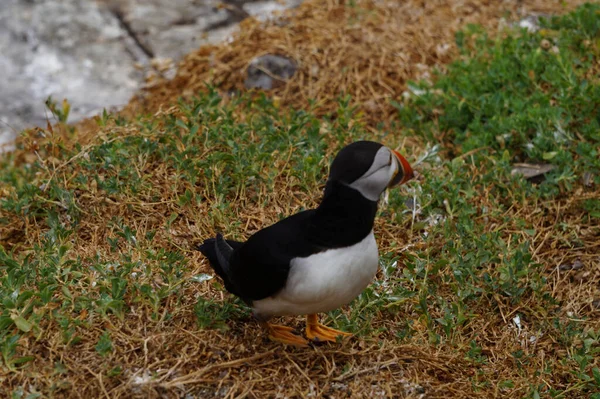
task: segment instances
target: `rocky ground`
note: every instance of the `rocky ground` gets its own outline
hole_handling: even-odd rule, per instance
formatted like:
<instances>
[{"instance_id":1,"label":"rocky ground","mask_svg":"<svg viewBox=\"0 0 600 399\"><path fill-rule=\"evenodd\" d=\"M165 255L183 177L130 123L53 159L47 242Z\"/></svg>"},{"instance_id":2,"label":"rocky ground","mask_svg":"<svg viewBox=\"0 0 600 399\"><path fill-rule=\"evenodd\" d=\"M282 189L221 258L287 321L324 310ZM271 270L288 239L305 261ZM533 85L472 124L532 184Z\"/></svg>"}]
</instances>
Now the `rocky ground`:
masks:
<instances>
[{"instance_id":1,"label":"rocky ground","mask_svg":"<svg viewBox=\"0 0 600 399\"><path fill-rule=\"evenodd\" d=\"M60 103L65 97L72 104L69 122L99 113L105 108L111 109L126 104L134 92L144 85L148 75L157 73L170 75L177 61L185 54L204 44L225 41L236 29L239 22L250 16L262 19L267 18L275 11L297 6L302 0L265 1L231 0L1 0L0 5L0 69L3 77L0 82L0 146L6 147L22 129L33 126L45 126L48 120L54 120L44 103L50 97Z\"/></svg>"}]
</instances>

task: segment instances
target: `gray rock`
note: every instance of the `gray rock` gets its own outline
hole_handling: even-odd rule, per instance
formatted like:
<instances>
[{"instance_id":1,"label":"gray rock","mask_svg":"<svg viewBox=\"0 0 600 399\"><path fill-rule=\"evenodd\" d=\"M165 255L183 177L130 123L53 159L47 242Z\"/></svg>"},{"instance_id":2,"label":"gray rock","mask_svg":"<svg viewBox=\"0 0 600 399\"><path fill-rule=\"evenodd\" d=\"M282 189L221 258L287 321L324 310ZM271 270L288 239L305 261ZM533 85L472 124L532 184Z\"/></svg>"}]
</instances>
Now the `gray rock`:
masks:
<instances>
[{"instance_id":1,"label":"gray rock","mask_svg":"<svg viewBox=\"0 0 600 399\"><path fill-rule=\"evenodd\" d=\"M295 74L297 66L294 60L281 56L268 54L254 59L250 64L247 71L247 77L245 81L245 87L249 89L254 88L269 90L278 85L283 84Z\"/></svg>"},{"instance_id":2,"label":"gray rock","mask_svg":"<svg viewBox=\"0 0 600 399\"><path fill-rule=\"evenodd\" d=\"M234 17L228 9L218 7L219 1L215 0L112 0L107 2L108 7L118 16L143 47L150 57L170 58L175 60L205 44L213 43L223 40L234 32L237 27L235 23L242 20Z\"/></svg>"},{"instance_id":3,"label":"gray rock","mask_svg":"<svg viewBox=\"0 0 600 399\"><path fill-rule=\"evenodd\" d=\"M105 108L114 109L125 105L134 93L146 84L148 74L158 74L168 78L174 72L156 66L168 64L172 66L186 54L205 44L225 41L237 28L237 23L250 15L265 20L272 11L297 6L302 0L268 1L233 0L0 0L0 94L0 153L5 143L12 143L18 131L35 126L46 126L47 121L56 122L43 103L50 95L59 104L65 97L71 104L70 123L98 114Z\"/></svg>"},{"instance_id":4,"label":"gray rock","mask_svg":"<svg viewBox=\"0 0 600 399\"><path fill-rule=\"evenodd\" d=\"M18 131L35 125L45 126L47 120L55 122L43 103L50 95L59 102L66 97L72 105L70 119L75 120L94 115L104 108L126 104L144 77L134 67L134 62L123 39L127 35L112 16L98 7L94 2L81 0L65 0L59 1L43 0L33 1L3 0L0 9L0 68L4 75L0 82L0 119L8 123L0 126L0 140L10 140Z\"/></svg>"},{"instance_id":5,"label":"gray rock","mask_svg":"<svg viewBox=\"0 0 600 399\"><path fill-rule=\"evenodd\" d=\"M543 175L555 169L555 166L550 164L539 164L519 163L515 163L511 172L512 175L522 175L526 179L538 183L543 179Z\"/></svg>"},{"instance_id":6,"label":"gray rock","mask_svg":"<svg viewBox=\"0 0 600 399\"><path fill-rule=\"evenodd\" d=\"M250 15L258 19L263 21L271 18L275 13L283 11L290 8L294 8L298 6L302 3L302 0L284 0L282 1L250 1L244 2L242 8Z\"/></svg>"},{"instance_id":7,"label":"gray rock","mask_svg":"<svg viewBox=\"0 0 600 399\"><path fill-rule=\"evenodd\" d=\"M559 267L559 271L564 272L566 272L572 270L578 270L583 269L584 265L580 260L576 260L571 264L561 264Z\"/></svg>"}]
</instances>

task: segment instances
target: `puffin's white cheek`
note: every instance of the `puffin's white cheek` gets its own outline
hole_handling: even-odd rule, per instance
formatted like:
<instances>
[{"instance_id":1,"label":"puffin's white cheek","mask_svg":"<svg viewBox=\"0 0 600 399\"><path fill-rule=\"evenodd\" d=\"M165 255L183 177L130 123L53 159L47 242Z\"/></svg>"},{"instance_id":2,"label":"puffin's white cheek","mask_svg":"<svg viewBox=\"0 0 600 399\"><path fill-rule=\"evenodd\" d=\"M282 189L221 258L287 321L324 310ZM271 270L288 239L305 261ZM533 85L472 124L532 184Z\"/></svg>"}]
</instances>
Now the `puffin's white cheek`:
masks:
<instances>
[{"instance_id":1,"label":"puffin's white cheek","mask_svg":"<svg viewBox=\"0 0 600 399\"><path fill-rule=\"evenodd\" d=\"M378 195L385 189L389 180L389 168L383 168L378 171L371 176L367 179L367 183L371 190Z\"/></svg>"},{"instance_id":2,"label":"puffin's white cheek","mask_svg":"<svg viewBox=\"0 0 600 399\"><path fill-rule=\"evenodd\" d=\"M363 177L350 184L351 187L359 191L366 198L373 201L377 201L382 193L385 189L393 174L392 168L383 168L365 177Z\"/></svg>"}]
</instances>

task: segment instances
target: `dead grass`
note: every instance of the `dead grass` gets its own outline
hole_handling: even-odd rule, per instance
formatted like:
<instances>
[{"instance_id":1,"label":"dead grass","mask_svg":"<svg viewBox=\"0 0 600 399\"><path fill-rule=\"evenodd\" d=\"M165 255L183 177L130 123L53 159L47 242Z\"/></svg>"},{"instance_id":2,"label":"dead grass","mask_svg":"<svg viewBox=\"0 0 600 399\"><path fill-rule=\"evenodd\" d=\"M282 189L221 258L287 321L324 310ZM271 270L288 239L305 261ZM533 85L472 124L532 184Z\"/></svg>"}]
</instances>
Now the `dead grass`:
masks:
<instances>
[{"instance_id":1,"label":"dead grass","mask_svg":"<svg viewBox=\"0 0 600 399\"><path fill-rule=\"evenodd\" d=\"M583 1L426 1L360 1L353 7L349 1L309 2L281 17L278 23L267 25L251 20L244 21L241 31L230 45L208 46L190 54L181 62L176 76L172 81L157 81L132 101L128 109L132 112L152 111L173 103L180 97L190 97L210 84L225 92L244 90L246 67L254 57L269 53L281 54L292 58L300 65L297 75L289 82L273 92L272 96L279 97L282 105L305 110L313 100L320 115L335 113L337 97L350 93L353 102L363 111L369 126L374 127L395 117L395 110L390 104L390 99L398 99L406 88L406 81L429 77L433 67L442 67L456 56L455 33L469 24L481 24L493 33L507 24L531 15L565 13Z\"/></svg>"},{"instance_id":2,"label":"dead grass","mask_svg":"<svg viewBox=\"0 0 600 399\"><path fill-rule=\"evenodd\" d=\"M321 2L307 1L297 9L286 12L274 23L266 24L250 19L243 22L240 31L231 43L204 47L188 55L181 61L175 78L171 80L151 79L147 88L139 93L121 113L128 117L153 112L170 107L181 98L189 98L205 90L208 83L224 93L245 91L246 68L254 58L264 54L279 54L293 58L300 67L292 80L269 93L283 105L301 109L312 108L317 115L331 115L336 109L336 100L347 93L352 96L352 105L356 105L363 112L368 128L374 130L381 124L388 127L396 112L389 99L398 99L406 89L406 81L430 78L433 67L441 68L456 56L455 33L469 24L480 24L493 33L510 23L531 15L561 14L573 9L585 1L462 1L358 1L354 7L351 2L329 0ZM78 123L78 142L95 135L97 127L93 119Z\"/></svg>"}]
</instances>

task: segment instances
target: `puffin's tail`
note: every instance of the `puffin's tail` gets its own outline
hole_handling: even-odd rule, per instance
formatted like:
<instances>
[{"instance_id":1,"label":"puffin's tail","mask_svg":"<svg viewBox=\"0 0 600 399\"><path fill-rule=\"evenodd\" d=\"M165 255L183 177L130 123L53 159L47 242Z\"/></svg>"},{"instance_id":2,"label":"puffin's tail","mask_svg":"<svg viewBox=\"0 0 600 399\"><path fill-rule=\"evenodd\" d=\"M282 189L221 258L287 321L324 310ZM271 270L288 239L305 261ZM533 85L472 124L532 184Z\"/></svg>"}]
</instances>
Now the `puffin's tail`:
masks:
<instances>
[{"instance_id":1,"label":"puffin's tail","mask_svg":"<svg viewBox=\"0 0 600 399\"><path fill-rule=\"evenodd\" d=\"M243 243L230 240L225 240L219 232L215 238L211 238L206 240L196 248L209 260L210 265L216 273L223 281L227 290L236 296L237 294L229 275L230 271L230 259L235 249L240 247Z\"/></svg>"}]
</instances>

